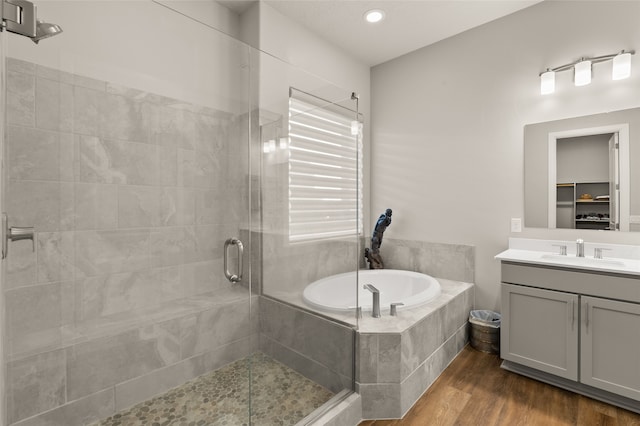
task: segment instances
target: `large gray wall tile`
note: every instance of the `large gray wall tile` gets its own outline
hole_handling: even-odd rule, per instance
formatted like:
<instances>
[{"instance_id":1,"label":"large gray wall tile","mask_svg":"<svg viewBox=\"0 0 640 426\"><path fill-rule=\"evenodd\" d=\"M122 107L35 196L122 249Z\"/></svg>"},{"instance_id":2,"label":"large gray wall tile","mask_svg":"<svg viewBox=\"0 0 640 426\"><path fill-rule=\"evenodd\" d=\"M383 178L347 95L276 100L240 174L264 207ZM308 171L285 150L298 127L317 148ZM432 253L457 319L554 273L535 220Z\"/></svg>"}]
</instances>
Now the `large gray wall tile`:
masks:
<instances>
[{"instance_id":1,"label":"large gray wall tile","mask_svg":"<svg viewBox=\"0 0 640 426\"><path fill-rule=\"evenodd\" d=\"M64 132L73 132L73 113L74 103L73 86L70 84L45 78L38 77L36 80L36 94L35 98L36 112L36 126L40 128Z\"/></svg>"},{"instance_id":2,"label":"large gray wall tile","mask_svg":"<svg viewBox=\"0 0 640 426\"><path fill-rule=\"evenodd\" d=\"M60 133L19 126L8 126L6 132L8 176L12 179L27 180L41 180L56 181L60 180L60 158L61 154Z\"/></svg>"},{"instance_id":3,"label":"large gray wall tile","mask_svg":"<svg viewBox=\"0 0 640 426\"><path fill-rule=\"evenodd\" d=\"M71 347L66 350L67 360L67 389L68 399L72 400L109 387L132 378L143 375L177 361L179 357L178 343L168 344L167 339L171 342L177 342L180 336L172 335L171 327L155 326L141 330L136 330L83 343ZM173 328L173 333L178 333L179 328L176 324Z\"/></svg>"},{"instance_id":4,"label":"large gray wall tile","mask_svg":"<svg viewBox=\"0 0 640 426\"><path fill-rule=\"evenodd\" d=\"M75 238L76 265L78 276L91 276L147 269L150 264L149 241L149 230L106 230L104 231L85 231L76 233Z\"/></svg>"},{"instance_id":5,"label":"large gray wall tile","mask_svg":"<svg viewBox=\"0 0 640 426\"><path fill-rule=\"evenodd\" d=\"M377 374L377 382L399 382L401 379L402 356L401 351L403 348L401 341L403 336L399 333L378 334L378 351Z\"/></svg>"},{"instance_id":6,"label":"large gray wall tile","mask_svg":"<svg viewBox=\"0 0 640 426\"><path fill-rule=\"evenodd\" d=\"M345 376L337 373L327 366L320 363L281 344L276 341L271 339L264 335L260 335L260 349L266 354L311 380L323 386L332 392L336 393L344 389L350 389L352 386L352 380L351 376Z\"/></svg>"},{"instance_id":7,"label":"large gray wall tile","mask_svg":"<svg viewBox=\"0 0 640 426\"><path fill-rule=\"evenodd\" d=\"M37 241L37 281L41 283L73 280L75 276L75 261L74 232L39 232L36 237Z\"/></svg>"},{"instance_id":8,"label":"large gray wall tile","mask_svg":"<svg viewBox=\"0 0 640 426\"><path fill-rule=\"evenodd\" d=\"M401 401L401 388L399 383L379 383L375 384L360 384L358 391L362 398L362 411L363 419L393 419L400 418L402 414Z\"/></svg>"},{"instance_id":9,"label":"large gray wall tile","mask_svg":"<svg viewBox=\"0 0 640 426\"><path fill-rule=\"evenodd\" d=\"M390 269L401 269L424 273L435 277L471 283L475 281L475 250L473 246L394 239L385 239L381 251L386 267Z\"/></svg>"},{"instance_id":10,"label":"large gray wall tile","mask_svg":"<svg viewBox=\"0 0 640 426\"><path fill-rule=\"evenodd\" d=\"M68 314L73 304L73 283L51 283L51 284L28 286L10 290L5 293L6 301L6 329L8 340L8 354L13 357L19 354L32 354L59 345L62 337L61 327L70 320Z\"/></svg>"},{"instance_id":11,"label":"large gray wall tile","mask_svg":"<svg viewBox=\"0 0 640 426\"><path fill-rule=\"evenodd\" d=\"M80 136L79 143L80 178L82 182L93 183L115 183L133 185L159 185L159 164L156 147L150 144L129 142L105 139L93 136Z\"/></svg>"},{"instance_id":12,"label":"large gray wall tile","mask_svg":"<svg viewBox=\"0 0 640 426\"><path fill-rule=\"evenodd\" d=\"M298 364L297 370L307 377L317 381L320 375L319 371L323 370L325 375L340 377L339 383L343 383L343 377L353 377L354 333L352 329L273 300L261 297L260 304L260 317L261 347L265 352L276 355L276 359L285 359L290 367L294 363ZM332 390L341 385L332 384Z\"/></svg>"},{"instance_id":13,"label":"large gray wall tile","mask_svg":"<svg viewBox=\"0 0 640 426\"><path fill-rule=\"evenodd\" d=\"M161 192L160 187L126 185L128 186L120 186L118 193L118 224L120 228L151 227L156 227L160 226L160 214Z\"/></svg>"},{"instance_id":14,"label":"large gray wall tile","mask_svg":"<svg viewBox=\"0 0 640 426\"><path fill-rule=\"evenodd\" d=\"M174 267L148 269L139 271L115 274L110 274L91 277L77 281L76 285L79 298L77 308L78 319L89 320L128 312L133 313L155 306L181 298L182 290L180 283L180 270L178 266Z\"/></svg>"},{"instance_id":15,"label":"large gray wall tile","mask_svg":"<svg viewBox=\"0 0 640 426\"><path fill-rule=\"evenodd\" d=\"M142 103L126 97L110 93L106 93L103 102L103 114L100 118L100 135L105 138L109 139L142 142L148 142L148 132L144 125L145 121L143 117Z\"/></svg>"},{"instance_id":16,"label":"large gray wall tile","mask_svg":"<svg viewBox=\"0 0 640 426\"><path fill-rule=\"evenodd\" d=\"M412 372L432 353L445 341L443 319L444 321L444 309L439 309L428 316L403 333L402 338L402 355L401 378L404 379Z\"/></svg>"},{"instance_id":17,"label":"large gray wall tile","mask_svg":"<svg viewBox=\"0 0 640 426\"><path fill-rule=\"evenodd\" d=\"M417 400L433 383L456 356L458 352L456 344L457 340L455 335L453 335L429 356L410 376L405 379L401 385L401 406L403 415L410 409Z\"/></svg>"},{"instance_id":18,"label":"large gray wall tile","mask_svg":"<svg viewBox=\"0 0 640 426\"><path fill-rule=\"evenodd\" d=\"M357 351L358 355L356 360L357 368L356 380L360 383L376 383L378 380L378 341L379 335L374 333L357 333Z\"/></svg>"},{"instance_id":19,"label":"large gray wall tile","mask_svg":"<svg viewBox=\"0 0 640 426\"><path fill-rule=\"evenodd\" d=\"M118 189L117 185L94 184L78 183L75 186L75 230L96 230L115 229L118 225Z\"/></svg>"},{"instance_id":20,"label":"large gray wall tile","mask_svg":"<svg viewBox=\"0 0 640 426\"><path fill-rule=\"evenodd\" d=\"M9 250L7 258L6 275L5 289L16 288L22 286L35 284L37 272L36 254L30 241L22 241L14 243L9 243ZM10 227L13 222L10 221Z\"/></svg>"},{"instance_id":21,"label":"large gray wall tile","mask_svg":"<svg viewBox=\"0 0 640 426\"><path fill-rule=\"evenodd\" d=\"M64 351L59 350L40 354L17 361L9 362L7 366L7 416L9 424L59 406L65 402L65 375L66 369Z\"/></svg>"},{"instance_id":22,"label":"large gray wall tile","mask_svg":"<svg viewBox=\"0 0 640 426\"><path fill-rule=\"evenodd\" d=\"M147 374L116 385L115 388L115 408L117 412L128 408L134 405L149 399L170 389L178 386L182 384L187 380L185 377L185 364L189 362L188 360L155 370Z\"/></svg>"},{"instance_id":23,"label":"large gray wall tile","mask_svg":"<svg viewBox=\"0 0 640 426\"><path fill-rule=\"evenodd\" d=\"M7 105L6 116L7 124L12 124L33 127L35 124L35 75L20 72L8 71L6 74L6 97L6 107Z\"/></svg>"},{"instance_id":24,"label":"large gray wall tile","mask_svg":"<svg viewBox=\"0 0 640 426\"><path fill-rule=\"evenodd\" d=\"M233 303L221 304L213 307L198 314L190 321L190 325L182 328L182 357L185 358L207 352L222 345L248 337L251 333L249 310L249 306L246 300L241 300Z\"/></svg>"},{"instance_id":25,"label":"large gray wall tile","mask_svg":"<svg viewBox=\"0 0 640 426\"><path fill-rule=\"evenodd\" d=\"M36 231L48 231L69 230L73 229L74 186L72 183L60 182L33 181L9 180L7 195L7 212L13 226L33 226Z\"/></svg>"},{"instance_id":26,"label":"large gray wall tile","mask_svg":"<svg viewBox=\"0 0 640 426\"><path fill-rule=\"evenodd\" d=\"M73 119L74 125L74 133L78 134L96 136L100 135L100 122L103 111L103 105L105 93L99 90L88 89L88 88L76 86L74 89L74 115Z\"/></svg>"},{"instance_id":27,"label":"large gray wall tile","mask_svg":"<svg viewBox=\"0 0 640 426\"><path fill-rule=\"evenodd\" d=\"M213 349L198 356L203 369L202 374L219 369L226 365L248 356L254 352L255 341L259 336L255 334L232 342Z\"/></svg>"},{"instance_id":28,"label":"large gray wall tile","mask_svg":"<svg viewBox=\"0 0 640 426\"><path fill-rule=\"evenodd\" d=\"M111 388L76 400L40 415L20 422L15 424L15 426L87 426L114 413L115 402L114 395L114 389Z\"/></svg>"}]
</instances>

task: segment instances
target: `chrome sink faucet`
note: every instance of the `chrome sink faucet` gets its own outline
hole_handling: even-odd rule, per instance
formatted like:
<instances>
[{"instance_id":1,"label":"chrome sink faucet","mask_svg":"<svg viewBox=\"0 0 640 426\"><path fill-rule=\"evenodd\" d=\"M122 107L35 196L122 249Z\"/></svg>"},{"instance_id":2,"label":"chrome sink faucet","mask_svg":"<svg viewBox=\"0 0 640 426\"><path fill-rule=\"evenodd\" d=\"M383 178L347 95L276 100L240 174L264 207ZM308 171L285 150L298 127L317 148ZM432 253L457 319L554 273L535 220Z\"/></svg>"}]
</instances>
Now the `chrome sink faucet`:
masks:
<instances>
[{"instance_id":1,"label":"chrome sink faucet","mask_svg":"<svg viewBox=\"0 0 640 426\"><path fill-rule=\"evenodd\" d=\"M584 257L584 240L582 239L577 239L576 242L576 257Z\"/></svg>"},{"instance_id":2,"label":"chrome sink faucet","mask_svg":"<svg viewBox=\"0 0 640 426\"><path fill-rule=\"evenodd\" d=\"M372 317L376 318L380 318L380 294L378 289L371 284L364 284L363 288L372 292L373 296L373 300Z\"/></svg>"}]
</instances>

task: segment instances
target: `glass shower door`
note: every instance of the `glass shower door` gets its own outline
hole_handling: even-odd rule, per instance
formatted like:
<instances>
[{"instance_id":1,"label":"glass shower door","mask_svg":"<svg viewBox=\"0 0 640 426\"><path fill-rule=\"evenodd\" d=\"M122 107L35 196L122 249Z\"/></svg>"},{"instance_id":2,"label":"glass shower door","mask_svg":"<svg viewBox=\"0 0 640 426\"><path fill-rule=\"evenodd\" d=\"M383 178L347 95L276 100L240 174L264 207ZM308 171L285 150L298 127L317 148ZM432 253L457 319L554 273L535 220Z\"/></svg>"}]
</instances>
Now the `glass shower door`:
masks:
<instances>
[{"instance_id":1,"label":"glass shower door","mask_svg":"<svg viewBox=\"0 0 640 426\"><path fill-rule=\"evenodd\" d=\"M316 407L330 405L354 389L355 340L357 295L357 277L361 215L361 151L356 97L351 93L268 55L260 55L260 69L261 217L259 232L261 249L260 350L273 359L291 368L309 382L306 392L297 392L296 402L307 405L301 417L311 414ZM344 280L337 287L319 291L344 305L337 310L329 304L323 307L306 298L306 290L320 281L339 277Z\"/></svg>"},{"instance_id":2,"label":"glass shower door","mask_svg":"<svg viewBox=\"0 0 640 426\"><path fill-rule=\"evenodd\" d=\"M250 356L254 350L258 324L252 311L257 296L251 293L251 189L249 143L252 132L252 61L249 47L154 1L38 2L38 15L61 26L65 32L37 44L16 34L2 33L6 86L3 96L4 138L2 211L8 213L8 227L34 227L33 241L18 238L8 243L8 256L3 262L2 296L5 308L3 363L7 425L52 423L65 425L188 422L211 424L250 424Z\"/></svg>"}]
</instances>

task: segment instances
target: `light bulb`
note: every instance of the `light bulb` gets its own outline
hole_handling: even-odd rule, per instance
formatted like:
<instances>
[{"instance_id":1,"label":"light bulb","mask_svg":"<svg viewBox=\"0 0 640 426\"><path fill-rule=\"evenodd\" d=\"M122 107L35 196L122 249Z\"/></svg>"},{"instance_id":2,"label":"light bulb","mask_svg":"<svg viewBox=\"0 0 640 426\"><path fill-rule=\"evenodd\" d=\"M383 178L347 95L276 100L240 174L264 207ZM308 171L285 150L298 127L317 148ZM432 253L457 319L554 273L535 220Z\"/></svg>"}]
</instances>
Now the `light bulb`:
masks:
<instances>
[{"instance_id":1,"label":"light bulb","mask_svg":"<svg viewBox=\"0 0 640 426\"><path fill-rule=\"evenodd\" d=\"M630 77L631 71L631 54L622 52L613 58L612 79L617 80L625 79Z\"/></svg>"},{"instance_id":2,"label":"light bulb","mask_svg":"<svg viewBox=\"0 0 640 426\"><path fill-rule=\"evenodd\" d=\"M379 22L384 19L385 15L383 11L378 9L374 9L366 12L364 16L365 20L370 23L375 23Z\"/></svg>"},{"instance_id":3,"label":"light bulb","mask_svg":"<svg viewBox=\"0 0 640 426\"><path fill-rule=\"evenodd\" d=\"M544 95L554 93L555 89L555 71L548 70L540 75L540 86L541 94Z\"/></svg>"},{"instance_id":4,"label":"light bulb","mask_svg":"<svg viewBox=\"0 0 640 426\"><path fill-rule=\"evenodd\" d=\"M574 82L575 86L582 86L590 84L591 80L591 61L587 60L583 60L583 61L576 63L574 67Z\"/></svg>"}]
</instances>

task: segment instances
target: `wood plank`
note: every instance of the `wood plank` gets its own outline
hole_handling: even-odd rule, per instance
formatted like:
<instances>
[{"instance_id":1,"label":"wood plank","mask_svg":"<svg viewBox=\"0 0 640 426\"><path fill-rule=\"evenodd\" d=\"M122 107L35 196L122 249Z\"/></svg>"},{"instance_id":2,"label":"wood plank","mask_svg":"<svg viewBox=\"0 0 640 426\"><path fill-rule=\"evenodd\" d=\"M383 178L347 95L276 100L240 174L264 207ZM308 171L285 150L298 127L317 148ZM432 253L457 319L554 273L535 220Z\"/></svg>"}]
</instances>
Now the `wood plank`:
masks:
<instances>
[{"instance_id":1,"label":"wood plank","mask_svg":"<svg viewBox=\"0 0 640 426\"><path fill-rule=\"evenodd\" d=\"M640 415L549 385L500 369L500 357L479 352L467 346L402 419L363 421L359 426L395 426L456 425L553 426L588 426L592 425L613 426L640 426Z\"/></svg>"},{"instance_id":2,"label":"wood plank","mask_svg":"<svg viewBox=\"0 0 640 426\"><path fill-rule=\"evenodd\" d=\"M421 398L412 408L402 420L402 425L420 426L425 424L425 419L429 419L429 425L440 426L454 425L458 419L460 413L464 408L471 397L469 393L463 392L449 385L445 385L436 387L429 397Z\"/></svg>"}]
</instances>

